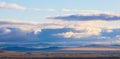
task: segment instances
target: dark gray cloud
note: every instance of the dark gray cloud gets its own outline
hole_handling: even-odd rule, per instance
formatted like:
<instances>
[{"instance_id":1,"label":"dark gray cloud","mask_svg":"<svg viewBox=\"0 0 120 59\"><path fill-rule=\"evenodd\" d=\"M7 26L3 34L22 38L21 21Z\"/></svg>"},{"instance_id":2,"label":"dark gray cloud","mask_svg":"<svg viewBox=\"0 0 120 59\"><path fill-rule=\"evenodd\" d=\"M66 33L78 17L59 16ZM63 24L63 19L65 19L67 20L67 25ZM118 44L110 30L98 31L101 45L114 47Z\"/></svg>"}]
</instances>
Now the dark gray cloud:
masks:
<instances>
[{"instance_id":1,"label":"dark gray cloud","mask_svg":"<svg viewBox=\"0 0 120 59\"><path fill-rule=\"evenodd\" d=\"M46 18L50 19L54 19L65 20L70 21L68 20L72 21L74 20L75 21L84 21L97 20L102 20L109 21L120 20L120 16L107 14L95 14L91 15L73 15L63 16L49 17Z\"/></svg>"}]
</instances>

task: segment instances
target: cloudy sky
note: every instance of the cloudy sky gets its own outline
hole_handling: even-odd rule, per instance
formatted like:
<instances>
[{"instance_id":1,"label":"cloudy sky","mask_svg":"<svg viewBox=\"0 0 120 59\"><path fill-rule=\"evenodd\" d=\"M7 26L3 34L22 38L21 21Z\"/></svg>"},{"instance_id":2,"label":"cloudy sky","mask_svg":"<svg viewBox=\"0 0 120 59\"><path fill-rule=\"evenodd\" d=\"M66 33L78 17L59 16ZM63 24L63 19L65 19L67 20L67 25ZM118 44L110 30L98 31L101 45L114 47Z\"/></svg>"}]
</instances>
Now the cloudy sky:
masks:
<instances>
[{"instance_id":1,"label":"cloudy sky","mask_svg":"<svg viewBox=\"0 0 120 59\"><path fill-rule=\"evenodd\" d=\"M16 42L24 42L24 44L27 43L36 43L34 44L41 43L49 43L50 46L79 46L83 45L96 44L113 45L115 44L120 45L120 10L119 6L120 4L120 0L77 0L34 0L0 0L0 44L6 44Z\"/></svg>"}]
</instances>

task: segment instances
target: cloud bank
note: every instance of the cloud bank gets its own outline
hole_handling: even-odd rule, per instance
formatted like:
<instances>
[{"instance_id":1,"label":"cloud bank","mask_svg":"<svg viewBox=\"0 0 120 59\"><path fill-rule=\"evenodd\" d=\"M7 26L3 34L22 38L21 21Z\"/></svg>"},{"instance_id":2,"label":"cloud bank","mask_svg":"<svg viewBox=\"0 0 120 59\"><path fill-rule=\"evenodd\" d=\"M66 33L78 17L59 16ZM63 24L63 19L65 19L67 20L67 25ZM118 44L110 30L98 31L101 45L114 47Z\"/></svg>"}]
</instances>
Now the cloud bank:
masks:
<instances>
[{"instance_id":1,"label":"cloud bank","mask_svg":"<svg viewBox=\"0 0 120 59\"><path fill-rule=\"evenodd\" d=\"M79 44L83 45L90 44L118 44L119 46L120 38L120 28L119 23L120 21L90 21L83 22L81 21L78 22L78 21L73 22L67 21L66 22L62 21L45 23L41 22L37 23L19 22L15 21L17 22L7 21L0 21L0 42L26 42L26 43L30 42L30 41L35 43L36 42L42 43L46 43L45 44L41 44L44 45L47 43L45 42L48 42L50 46L63 46L63 44L64 43L65 43L64 45L65 46L69 46L67 45L74 46L79 46ZM61 42L62 42L62 44L56 44L60 42ZM70 43L66 43L64 42L69 42ZM113 25L116 24L118 25Z\"/></svg>"},{"instance_id":2,"label":"cloud bank","mask_svg":"<svg viewBox=\"0 0 120 59\"><path fill-rule=\"evenodd\" d=\"M78 14L76 15L69 15L61 16L51 17L47 17L47 19L56 19L70 21L87 21L96 20L100 20L109 21L120 20L120 14L118 17L118 15L104 14L92 14L86 15Z\"/></svg>"}]
</instances>

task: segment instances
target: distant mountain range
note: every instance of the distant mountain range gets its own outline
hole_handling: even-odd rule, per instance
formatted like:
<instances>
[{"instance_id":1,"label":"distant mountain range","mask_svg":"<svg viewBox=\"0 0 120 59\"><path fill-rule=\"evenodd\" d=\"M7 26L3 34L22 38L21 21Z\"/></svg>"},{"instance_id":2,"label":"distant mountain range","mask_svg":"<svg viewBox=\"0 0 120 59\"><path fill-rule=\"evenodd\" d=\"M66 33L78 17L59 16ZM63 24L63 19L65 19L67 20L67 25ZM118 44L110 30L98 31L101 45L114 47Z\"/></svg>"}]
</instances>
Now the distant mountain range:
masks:
<instances>
[{"instance_id":1,"label":"distant mountain range","mask_svg":"<svg viewBox=\"0 0 120 59\"><path fill-rule=\"evenodd\" d=\"M56 47L23 47L19 46L9 47L4 47L0 48L3 50L16 51L27 51L25 52L30 51L58 51L63 50L67 48L67 49L71 48L69 49L74 48L119 48L120 46L120 45L108 45L110 46L106 45L98 45L93 44L84 46L72 47L61 47L63 46L59 47L60 46Z\"/></svg>"}]
</instances>

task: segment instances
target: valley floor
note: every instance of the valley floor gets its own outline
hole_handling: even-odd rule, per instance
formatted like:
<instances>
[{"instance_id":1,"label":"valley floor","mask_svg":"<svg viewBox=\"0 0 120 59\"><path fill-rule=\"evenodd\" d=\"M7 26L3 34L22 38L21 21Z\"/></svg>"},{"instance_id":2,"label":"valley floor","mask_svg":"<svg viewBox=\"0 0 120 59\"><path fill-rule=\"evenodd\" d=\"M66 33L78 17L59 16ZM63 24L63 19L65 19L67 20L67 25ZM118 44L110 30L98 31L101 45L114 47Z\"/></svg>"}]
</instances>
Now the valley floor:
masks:
<instances>
[{"instance_id":1,"label":"valley floor","mask_svg":"<svg viewBox=\"0 0 120 59\"><path fill-rule=\"evenodd\" d=\"M63 53L44 53L34 54L36 53L32 54L34 53L22 52L8 51L2 51L4 52L0 52L0 59L120 59L120 54L118 53L65 53L67 52Z\"/></svg>"}]
</instances>

